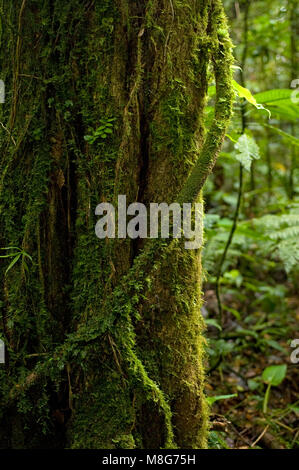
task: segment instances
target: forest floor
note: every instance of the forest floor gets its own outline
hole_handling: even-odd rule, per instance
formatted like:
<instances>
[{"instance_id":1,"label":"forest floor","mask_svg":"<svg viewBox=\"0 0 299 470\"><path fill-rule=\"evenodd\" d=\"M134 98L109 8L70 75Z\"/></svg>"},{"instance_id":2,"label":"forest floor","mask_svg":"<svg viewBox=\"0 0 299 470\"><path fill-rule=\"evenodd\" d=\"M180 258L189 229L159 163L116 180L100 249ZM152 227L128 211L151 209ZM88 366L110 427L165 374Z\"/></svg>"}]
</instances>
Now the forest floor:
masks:
<instances>
[{"instance_id":1,"label":"forest floor","mask_svg":"<svg viewBox=\"0 0 299 470\"><path fill-rule=\"evenodd\" d=\"M296 329L299 319L299 300L296 296L294 286L290 285L284 299L285 312L278 308L274 312L263 312L253 309L243 321L234 317L230 312L226 311L224 327L221 332L214 325L209 325L207 335L212 348L222 343L220 355L210 358L210 371L207 382L207 394L215 399L212 407L210 442L211 448L230 448L235 449L246 448L299 448L299 364L291 363L290 356L293 351L290 347L290 339L296 338ZM263 410L267 386L263 381L262 374L267 367L286 363L287 369L285 377L280 385L271 387L267 411ZM208 312L209 316L217 314L217 300L212 285L207 285L205 292L204 314ZM232 292L224 294L225 303L237 311L240 307L237 297ZM247 302L250 311L251 301L248 297Z\"/></svg>"}]
</instances>

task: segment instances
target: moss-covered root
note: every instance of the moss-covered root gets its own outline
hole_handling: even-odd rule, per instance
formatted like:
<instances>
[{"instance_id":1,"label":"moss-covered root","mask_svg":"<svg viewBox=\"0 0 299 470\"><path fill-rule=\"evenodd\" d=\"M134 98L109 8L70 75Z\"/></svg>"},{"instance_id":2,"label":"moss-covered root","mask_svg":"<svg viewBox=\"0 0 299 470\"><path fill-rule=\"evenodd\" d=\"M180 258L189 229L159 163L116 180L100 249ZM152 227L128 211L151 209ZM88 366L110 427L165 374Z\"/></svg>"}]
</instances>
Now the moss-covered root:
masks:
<instances>
[{"instance_id":1,"label":"moss-covered root","mask_svg":"<svg viewBox=\"0 0 299 470\"><path fill-rule=\"evenodd\" d=\"M216 84L216 95L215 116L193 169L178 197L178 202L194 202L197 198L208 176L211 172L216 162L232 112L232 107L234 95L232 84L232 66L233 62L232 49L232 44L229 36L226 19L221 1L215 0L214 5L214 9L211 20L212 30L211 38L212 60Z\"/></svg>"}]
</instances>

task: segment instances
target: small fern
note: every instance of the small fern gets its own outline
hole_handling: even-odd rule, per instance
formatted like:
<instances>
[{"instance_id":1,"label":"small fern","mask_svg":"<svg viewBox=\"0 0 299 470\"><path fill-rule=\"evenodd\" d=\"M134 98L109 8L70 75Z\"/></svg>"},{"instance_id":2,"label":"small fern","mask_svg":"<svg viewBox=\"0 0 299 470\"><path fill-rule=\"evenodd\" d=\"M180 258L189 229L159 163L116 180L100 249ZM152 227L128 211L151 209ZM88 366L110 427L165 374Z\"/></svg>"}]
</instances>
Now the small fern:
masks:
<instances>
[{"instance_id":1,"label":"small fern","mask_svg":"<svg viewBox=\"0 0 299 470\"><path fill-rule=\"evenodd\" d=\"M293 204L287 214L267 215L258 219L254 219L253 223L258 230L264 233L272 243L269 246L271 255L275 257L279 257L283 264L285 269L289 273L294 268L299 265L299 204Z\"/></svg>"},{"instance_id":2,"label":"small fern","mask_svg":"<svg viewBox=\"0 0 299 470\"><path fill-rule=\"evenodd\" d=\"M234 239L229 251L229 257L226 268L234 265L238 258L246 256L243 254L250 249L255 251L255 257L266 256L275 260L279 259L283 264L284 269L288 273L299 265L299 204L294 204L288 208L288 213L284 212L279 214L268 215L247 221L240 221L235 234ZM230 229L231 223L225 223L225 219L220 219L212 213L205 216L205 225L206 241L204 253L204 266L206 271L213 273L218 260L223 252L223 247L228 235Z\"/></svg>"}]
</instances>

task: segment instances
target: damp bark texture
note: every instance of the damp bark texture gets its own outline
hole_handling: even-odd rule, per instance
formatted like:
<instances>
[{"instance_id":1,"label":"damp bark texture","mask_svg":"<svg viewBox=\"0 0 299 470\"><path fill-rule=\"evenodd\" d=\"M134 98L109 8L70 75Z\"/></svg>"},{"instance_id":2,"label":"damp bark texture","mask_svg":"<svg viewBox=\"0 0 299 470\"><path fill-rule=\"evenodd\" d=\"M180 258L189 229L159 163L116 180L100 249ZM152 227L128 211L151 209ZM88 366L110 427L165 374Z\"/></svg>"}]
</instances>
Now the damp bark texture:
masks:
<instances>
[{"instance_id":1,"label":"damp bark texture","mask_svg":"<svg viewBox=\"0 0 299 470\"><path fill-rule=\"evenodd\" d=\"M221 2L217 0L98 0L66 2L62 0L0 0L0 72L6 86L6 102L0 106L0 162L0 244L4 255L14 253L7 247L17 247L23 253L7 271L11 257L1 259L0 333L6 348L6 364L0 366L1 401L0 444L2 448L68 447L73 448L203 448L207 446L208 410L204 395L204 324L200 314L202 273L200 250L185 250L183 239L163 240L98 239L95 235L95 207L102 201L116 202L119 194L127 195L127 202L201 202L203 184L212 170L222 143L232 108L231 67L231 45ZM206 130L204 122L208 83L216 82L215 114L212 122Z\"/></svg>"}]
</instances>

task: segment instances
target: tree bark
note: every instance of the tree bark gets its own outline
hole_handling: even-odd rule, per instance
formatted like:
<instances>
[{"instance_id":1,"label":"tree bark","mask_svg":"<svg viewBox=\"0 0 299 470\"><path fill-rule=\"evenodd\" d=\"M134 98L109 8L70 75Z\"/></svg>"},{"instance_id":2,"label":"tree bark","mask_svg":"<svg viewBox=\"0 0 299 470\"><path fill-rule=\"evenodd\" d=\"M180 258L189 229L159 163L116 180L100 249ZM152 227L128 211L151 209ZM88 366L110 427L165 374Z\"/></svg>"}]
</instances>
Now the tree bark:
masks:
<instances>
[{"instance_id":1,"label":"tree bark","mask_svg":"<svg viewBox=\"0 0 299 470\"><path fill-rule=\"evenodd\" d=\"M1 333L6 345L6 365L0 369L1 397L1 420L0 441L1 447L144 448L199 448L207 446L208 411L204 396L204 326L200 312L202 276L200 250L185 250L183 240L161 240L97 239L94 232L96 205L103 201L116 202L119 194L127 195L127 202L196 202L201 200L202 187L216 160L231 112L231 47L221 3L217 0L143 0L136 2L126 0L64 1L60 0L2 1L0 13L1 76L6 86L6 102L1 107L1 171L0 188L1 248L18 247L31 256L32 262L24 253L6 274L9 258L1 259ZM206 133L204 119L208 81L213 72L217 90L214 123ZM109 122L112 130L95 138L95 130Z\"/></svg>"}]
</instances>

